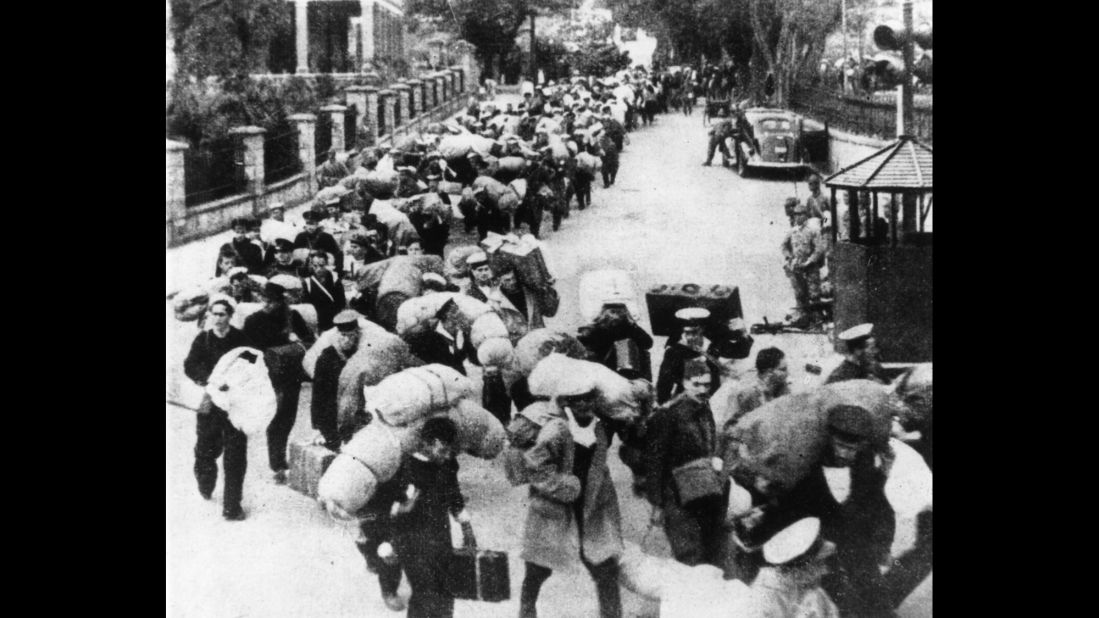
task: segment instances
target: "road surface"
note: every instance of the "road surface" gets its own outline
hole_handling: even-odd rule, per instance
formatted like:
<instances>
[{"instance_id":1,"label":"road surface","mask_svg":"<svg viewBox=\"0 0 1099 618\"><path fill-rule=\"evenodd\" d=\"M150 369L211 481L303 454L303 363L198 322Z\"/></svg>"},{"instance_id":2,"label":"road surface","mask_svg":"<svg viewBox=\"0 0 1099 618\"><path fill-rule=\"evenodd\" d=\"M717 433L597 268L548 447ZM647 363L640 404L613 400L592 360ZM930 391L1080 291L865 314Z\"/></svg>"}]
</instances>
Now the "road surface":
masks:
<instances>
[{"instance_id":1,"label":"road surface","mask_svg":"<svg viewBox=\"0 0 1099 618\"><path fill-rule=\"evenodd\" d=\"M551 232L548 217L543 229L559 282L561 312L548 325L574 333L579 324L577 289L579 276L592 269L619 268L631 271L641 290L657 283L723 283L739 286L746 321L779 320L790 311L794 298L782 270L779 246L787 227L782 205L786 196L807 194L804 182L795 187L789 179L743 179L719 165L702 168L707 138L700 110L688 118L674 113L658 117L655 125L630 134L617 184L606 191L597 181L591 209L573 213L558 232ZM241 523L221 519L220 482L211 502L199 497L193 477L194 413L168 404L166 427L166 507L168 616L194 618L396 616L382 604L375 575L368 574L353 542L358 530L352 525L332 520L313 501L271 481L263 436L251 439L243 503L249 519ZM523 571L518 545L527 502L527 487L509 488L499 461L489 463L462 455L460 476L481 546L510 553L512 600L501 603L456 602L456 617L515 617ZM594 585L582 567L555 575L543 587L538 610L543 618L597 615ZM755 351L774 344L787 352L795 391L822 380L805 372L806 362L828 367L838 362L826 337L806 335L756 336ZM167 252L169 289L210 275L221 236ZM646 535L650 507L630 491L630 473L617 457L617 441L609 461L621 504L625 540L639 544ZM169 399L195 397L193 385L176 384L180 364L195 333L194 325L175 322L167 309ZM656 616L656 605L623 590L625 616ZM291 441L310 436L308 404L311 389L306 384ZM661 529L648 535L645 550L670 555ZM653 350L654 369L659 366L665 338L658 338Z\"/></svg>"}]
</instances>

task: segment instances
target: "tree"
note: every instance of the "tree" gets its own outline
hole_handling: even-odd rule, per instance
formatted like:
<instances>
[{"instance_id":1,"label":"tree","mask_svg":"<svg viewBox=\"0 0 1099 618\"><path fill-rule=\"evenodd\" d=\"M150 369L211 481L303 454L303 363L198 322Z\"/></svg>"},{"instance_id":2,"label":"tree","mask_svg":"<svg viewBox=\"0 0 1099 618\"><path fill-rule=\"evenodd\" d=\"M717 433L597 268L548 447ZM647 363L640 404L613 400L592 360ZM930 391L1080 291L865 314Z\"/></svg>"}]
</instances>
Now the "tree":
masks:
<instances>
[{"instance_id":1,"label":"tree","mask_svg":"<svg viewBox=\"0 0 1099 618\"><path fill-rule=\"evenodd\" d=\"M520 30L532 14L571 8L574 4L568 0L413 0L406 5L406 11L427 16L449 17L455 23L458 34L473 45L486 75L498 75L493 69L502 67L505 58L515 47L515 40ZM495 59L500 63L494 65Z\"/></svg>"},{"instance_id":2,"label":"tree","mask_svg":"<svg viewBox=\"0 0 1099 618\"><path fill-rule=\"evenodd\" d=\"M172 0L172 26L176 41L177 73L202 78L209 76L229 77L243 75L265 67L270 41L282 29L289 28L293 6L282 0Z\"/></svg>"},{"instance_id":3,"label":"tree","mask_svg":"<svg viewBox=\"0 0 1099 618\"><path fill-rule=\"evenodd\" d=\"M782 107L787 106L792 84L800 77L808 77L818 66L826 36L839 25L841 8L838 0L736 0L747 2L748 12L754 43L754 57L762 61L760 68L766 71L773 78L774 90L770 103ZM762 91L760 76L757 71L754 82L757 95Z\"/></svg>"}]
</instances>

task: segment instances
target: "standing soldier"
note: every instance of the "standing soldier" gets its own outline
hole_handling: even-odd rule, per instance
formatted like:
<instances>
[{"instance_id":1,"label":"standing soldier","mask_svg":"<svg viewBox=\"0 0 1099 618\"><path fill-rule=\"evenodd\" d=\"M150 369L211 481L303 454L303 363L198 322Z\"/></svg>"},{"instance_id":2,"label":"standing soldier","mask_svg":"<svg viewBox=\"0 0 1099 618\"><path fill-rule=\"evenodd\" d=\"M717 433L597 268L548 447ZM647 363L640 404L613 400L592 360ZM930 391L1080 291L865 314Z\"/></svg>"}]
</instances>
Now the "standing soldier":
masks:
<instances>
[{"instance_id":1,"label":"standing soldier","mask_svg":"<svg viewBox=\"0 0 1099 618\"><path fill-rule=\"evenodd\" d=\"M812 318L813 304L820 301L820 271L825 249L821 236L819 221L810 219L808 206L800 203L794 208L795 225L788 233L782 244L782 253L785 261L784 269L792 284L796 298L798 315L795 324L808 326Z\"/></svg>"},{"instance_id":2,"label":"standing soldier","mask_svg":"<svg viewBox=\"0 0 1099 618\"><path fill-rule=\"evenodd\" d=\"M224 452L223 515L228 521L242 520L245 516L241 504L243 483L247 465L247 436L230 423L227 412L214 405L205 392L196 420L196 435L194 472L200 494L207 499L211 498L217 479L217 457ZM238 347L251 345L246 335L228 323L235 310L228 300L217 300L210 304L207 314L211 319L212 328L199 334L194 341L184 362L185 376L204 388L219 359L226 353Z\"/></svg>"},{"instance_id":3,"label":"standing soldier","mask_svg":"<svg viewBox=\"0 0 1099 618\"><path fill-rule=\"evenodd\" d=\"M712 379L710 367L701 359L693 359L685 364L683 379L684 392L655 413L648 424L647 487L648 499L653 505L652 523L663 522L675 559L690 566L707 563L718 567L729 484L720 475L724 464L717 456L717 437L713 415L707 403Z\"/></svg>"},{"instance_id":4,"label":"standing soldier","mask_svg":"<svg viewBox=\"0 0 1099 618\"><path fill-rule=\"evenodd\" d=\"M343 179L351 174L345 164L337 161L338 150L334 147L329 149L327 161L316 170L316 176L319 188L323 189L337 184Z\"/></svg>"},{"instance_id":5,"label":"standing soldier","mask_svg":"<svg viewBox=\"0 0 1099 618\"><path fill-rule=\"evenodd\" d=\"M734 136L736 131L734 122L729 116L729 112L723 109L720 113L721 120L714 124L709 130L709 140L707 148L707 156L702 166L710 166L716 150L720 149L723 156L723 165L728 165L729 160L735 158L734 154L729 152L728 148L725 143L725 139Z\"/></svg>"}]
</instances>

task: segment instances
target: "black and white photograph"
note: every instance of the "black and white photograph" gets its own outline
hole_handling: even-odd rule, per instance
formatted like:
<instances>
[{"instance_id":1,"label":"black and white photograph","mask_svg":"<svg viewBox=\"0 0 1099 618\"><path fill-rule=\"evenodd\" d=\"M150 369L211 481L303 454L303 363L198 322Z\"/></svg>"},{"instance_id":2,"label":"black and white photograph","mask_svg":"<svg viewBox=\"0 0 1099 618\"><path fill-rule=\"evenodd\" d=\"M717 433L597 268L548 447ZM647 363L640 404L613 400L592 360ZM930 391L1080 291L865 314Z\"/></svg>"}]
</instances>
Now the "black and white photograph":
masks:
<instances>
[{"instance_id":1,"label":"black and white photograph","mask_svg":"<svg viewBox=\"0 0 1099 618\"><path fill-rule=\"evenodd\" d=\"M166 616L177 618L919 618L932 617L933 25L931 0L166 0Z\"/></svg>"}]
</instances>

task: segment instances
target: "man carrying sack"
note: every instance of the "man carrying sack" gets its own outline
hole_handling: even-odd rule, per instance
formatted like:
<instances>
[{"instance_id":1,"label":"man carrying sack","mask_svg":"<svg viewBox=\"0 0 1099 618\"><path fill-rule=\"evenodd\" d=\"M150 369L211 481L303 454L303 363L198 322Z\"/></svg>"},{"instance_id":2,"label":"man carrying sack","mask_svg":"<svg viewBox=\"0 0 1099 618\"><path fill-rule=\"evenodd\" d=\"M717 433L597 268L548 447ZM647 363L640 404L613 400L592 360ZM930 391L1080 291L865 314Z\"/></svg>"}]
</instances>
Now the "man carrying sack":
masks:
<instances>
[{"instance_id":1,"label":"man carrying sack","mask_svg":"<svg viewBox=\"0 0 1099 618\"><path fill-rule=\"evenodd\" d=\"M648 499L654 506L652 523L663 523L676 560L688 565L708 564L719 566L724 516L729 489L728 479L719 474L724 464L717 456L716 430L713 415L707 403L712 379L710 368L703 359L691 359L684 364L683 392L654 414L648 425L647 469Z\"/></svg>"},{"instance_id":2,"label":"man carrying sack","mask_svg":"<svg viewBox=\"0 0 1099 618\"><path fill-rule=\"evenodd\" d=\"M307 350L314 342L315 337L302 317L287 305L285 298L285 288L269 281L264 288L264 307L246 319L243 330L254 346L264 351L266 364L269 370L276 396L277 407L275 416L267 430L269 461L276 483L283 484L287 481L288 462L286 456L287 440L296 420L301 384L304 377L301 363Z\"/></svg>"}]
</instances>

